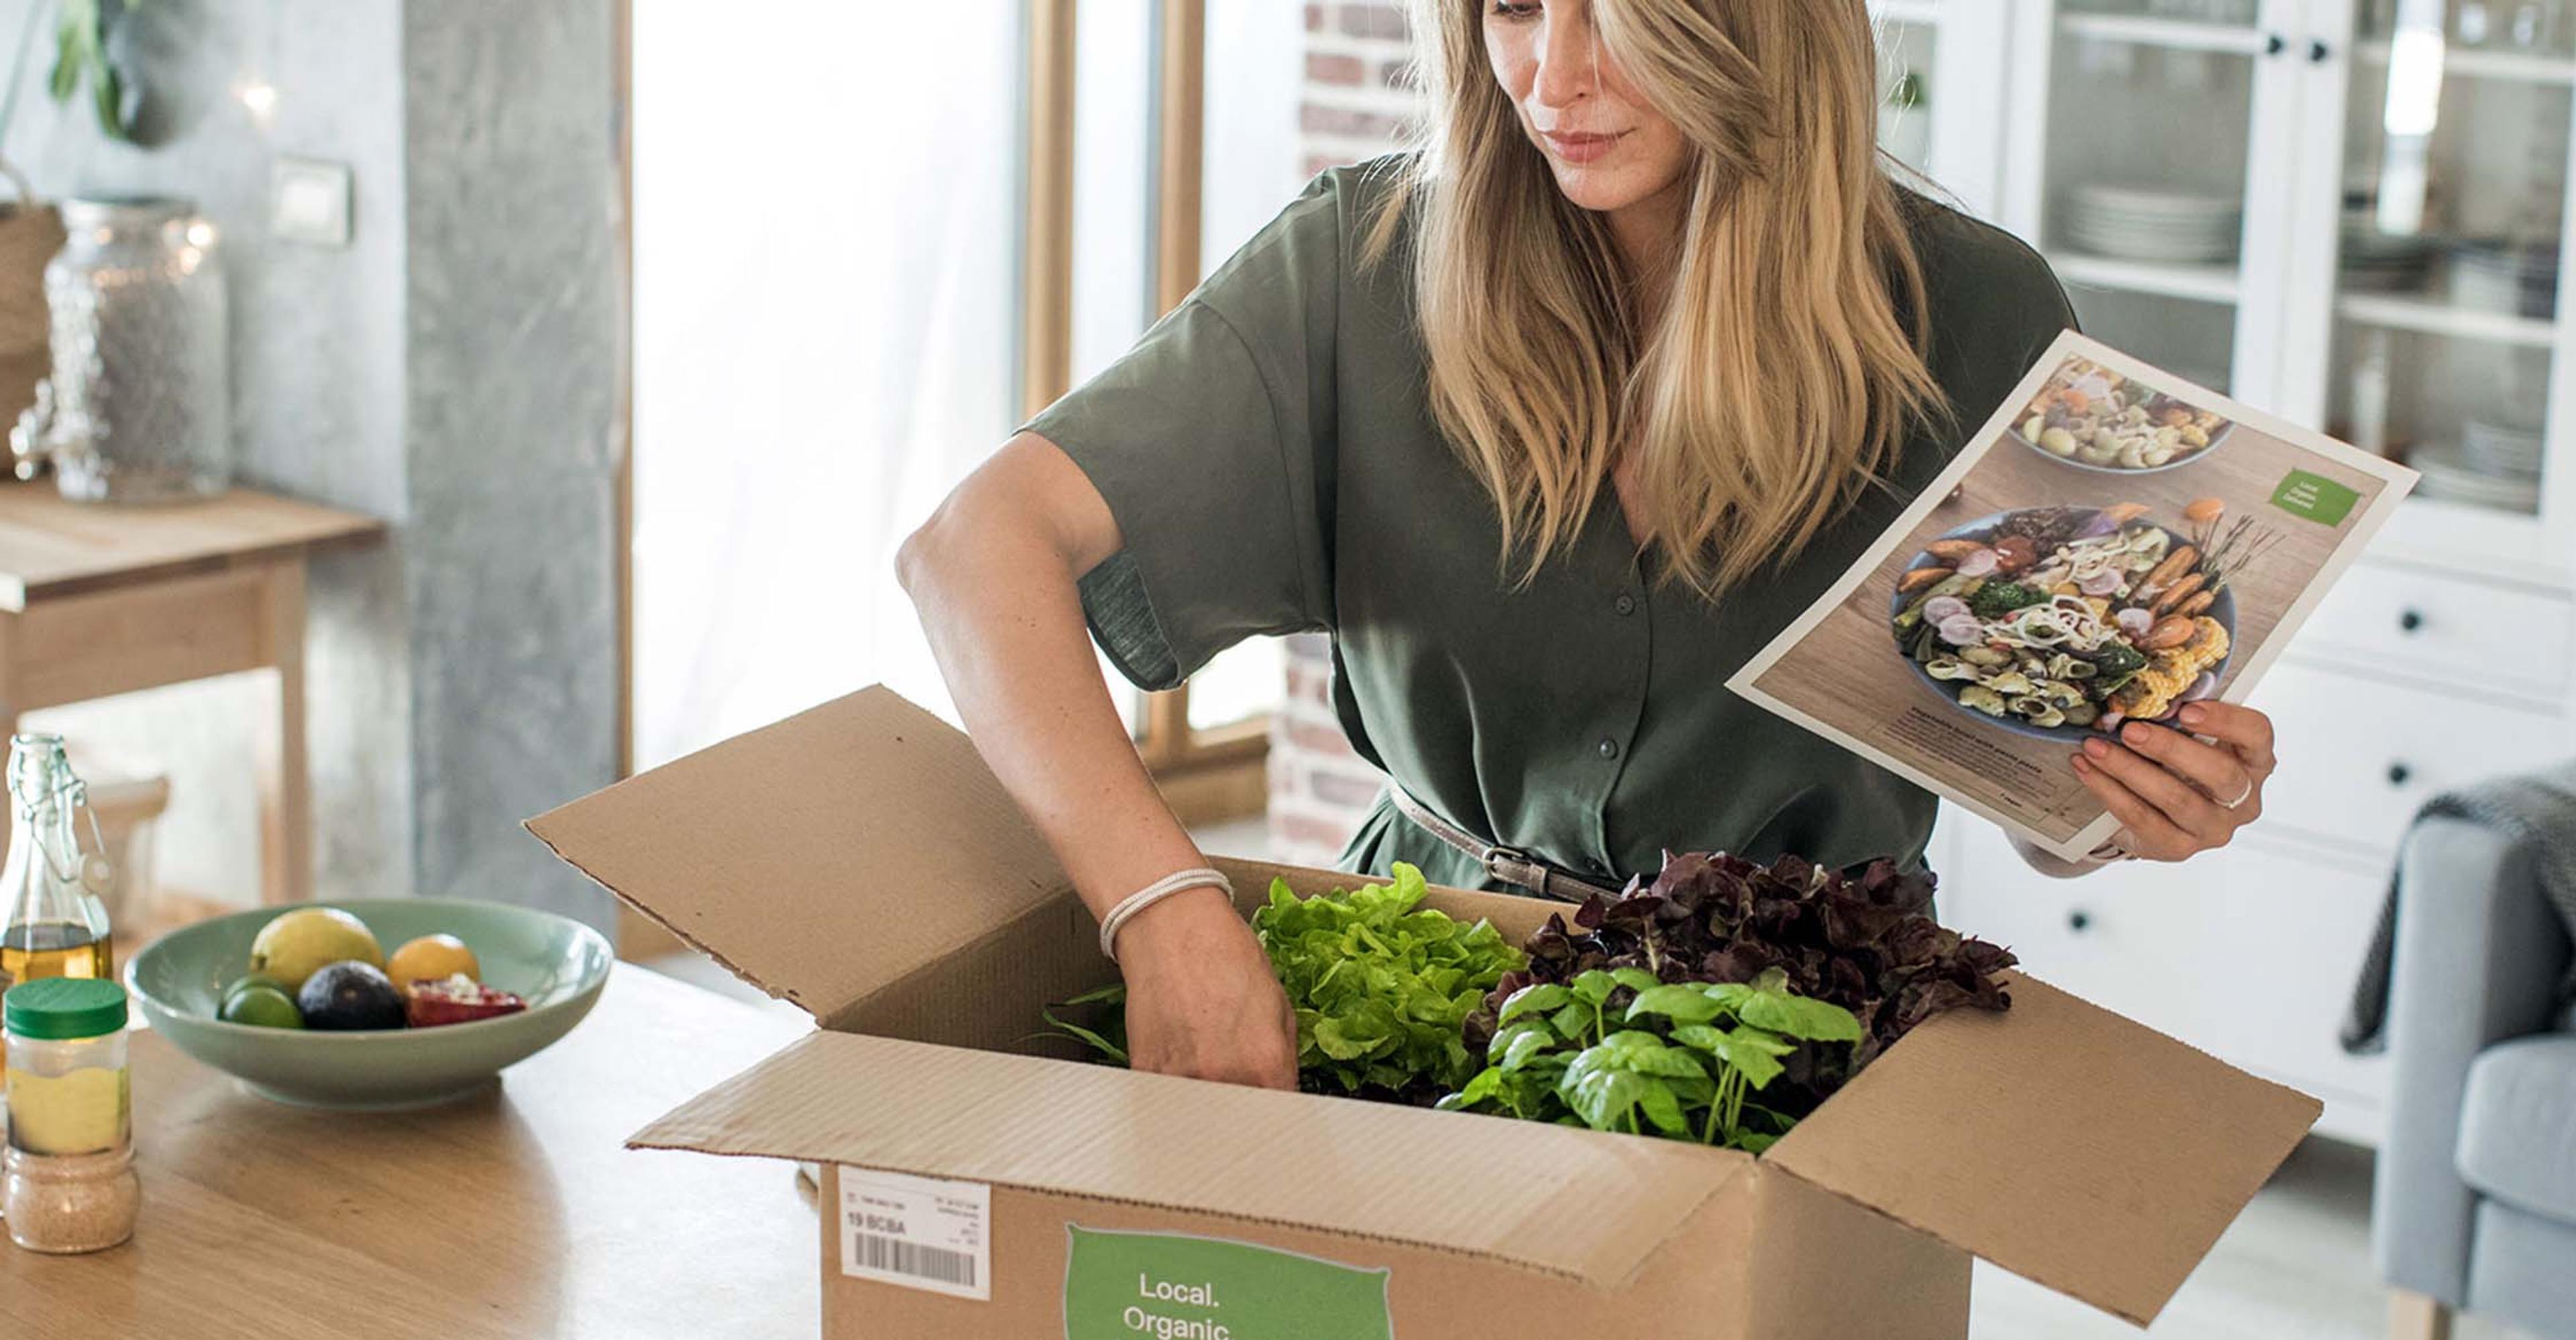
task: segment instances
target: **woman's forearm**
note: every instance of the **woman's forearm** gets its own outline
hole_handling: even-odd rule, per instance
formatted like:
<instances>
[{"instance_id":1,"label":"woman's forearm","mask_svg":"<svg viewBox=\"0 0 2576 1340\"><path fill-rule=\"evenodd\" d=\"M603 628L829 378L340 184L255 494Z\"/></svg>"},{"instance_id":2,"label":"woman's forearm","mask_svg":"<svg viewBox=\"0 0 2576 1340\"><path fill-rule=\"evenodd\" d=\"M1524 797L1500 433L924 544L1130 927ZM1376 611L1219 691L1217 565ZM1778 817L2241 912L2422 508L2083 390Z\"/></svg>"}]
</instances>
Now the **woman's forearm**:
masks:
<instances>
[{"instance_id":1,"label":"woman's forearm","mask_svg":"<svg viewBox=\"0 0 2576 1340\"><path fill-rule=\"evenodd\" d=\"M1015 442L958 490L904 546L898 565L954 701L987 764L1035 824L1094 913L1103 915L1121 896L1170 872L1204 863L1194 843L1160 796L1144 767L1091 649L1077 591L1077 575L1117 547L1115 523L1074 466L1049 444Z\"/></svg>"}]
</instances>

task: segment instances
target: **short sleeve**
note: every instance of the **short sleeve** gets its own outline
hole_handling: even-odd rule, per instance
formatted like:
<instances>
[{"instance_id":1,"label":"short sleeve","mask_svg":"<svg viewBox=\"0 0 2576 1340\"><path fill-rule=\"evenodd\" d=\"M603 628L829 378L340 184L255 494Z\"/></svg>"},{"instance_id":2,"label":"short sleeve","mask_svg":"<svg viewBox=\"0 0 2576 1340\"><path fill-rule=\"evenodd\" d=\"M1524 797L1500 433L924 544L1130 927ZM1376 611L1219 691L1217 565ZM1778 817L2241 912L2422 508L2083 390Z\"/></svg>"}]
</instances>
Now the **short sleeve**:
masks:
<instances>
[{"instance_id":1,"label":"short sleeve","mask_svg":"<svg viewBox=\"0 0 2576 1340\"><path fill-rule=\"evenodd\" d=\"M2002 403L2047 348L2063 331L2078 328L2077 318L2057 277L2038 253L2007 231L1924 201L1919 207L1930 212L1917 232L1929 290L1934 374L1950 398L1961 434L1973 433Z\"/></svg>"},{"instance_id":2,"label":"short sleeve","mask_svg":"<svg viewBox=\"0 0 2576 1340\"><path fill-rule=\"evenodd\" d=\"M1219 652L1247 638L1329 627L1328 522L1335 338L1342 273L1343 212L1337 172L1322 176L1115 363L1023 426L1061 448L1086 474L1118 522L1124 547L1081 579L1082 601L1094 638L1127 678L1148 690L1175 687Z\"/></svg>"}]
</instances>

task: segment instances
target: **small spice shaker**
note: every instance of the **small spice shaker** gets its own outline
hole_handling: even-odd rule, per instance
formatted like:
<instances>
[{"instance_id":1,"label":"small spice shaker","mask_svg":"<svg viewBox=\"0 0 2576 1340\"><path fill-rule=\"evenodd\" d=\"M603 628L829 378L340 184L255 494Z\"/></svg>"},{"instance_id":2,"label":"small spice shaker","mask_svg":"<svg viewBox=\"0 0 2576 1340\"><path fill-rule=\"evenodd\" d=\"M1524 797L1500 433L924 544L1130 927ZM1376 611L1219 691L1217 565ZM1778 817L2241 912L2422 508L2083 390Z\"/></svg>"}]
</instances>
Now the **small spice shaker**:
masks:
<instances>
[{"instance_id":1,"label":"small spice shaker","mask_svg":"<svg viewBox=\"0 0 2576 1340\"><path fill-rule=\"evenodd\" d=\"M133 1167L125 992L115 981L91 978L48 978L19 983L0 996L0 1023L7 1035L6 1101L9 1117L7 1147L0 1154L0 1209L13 1242L39 1252L78 1253L113 1247L131 1237L140 1204L139 1180Z\"/></svg>"}]
</instances>

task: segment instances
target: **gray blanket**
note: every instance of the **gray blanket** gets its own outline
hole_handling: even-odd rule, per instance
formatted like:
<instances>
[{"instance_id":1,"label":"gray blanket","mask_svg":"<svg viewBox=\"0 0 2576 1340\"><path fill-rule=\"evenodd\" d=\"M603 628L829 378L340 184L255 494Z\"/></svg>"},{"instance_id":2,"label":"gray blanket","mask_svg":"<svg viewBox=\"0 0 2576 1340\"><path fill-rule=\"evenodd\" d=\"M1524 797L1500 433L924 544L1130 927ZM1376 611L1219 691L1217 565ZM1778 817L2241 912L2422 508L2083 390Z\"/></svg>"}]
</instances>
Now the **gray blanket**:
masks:
<instances>
[{"instance_id":1,"label":"gray blanket","mask_svg":"<svg viewBox=\"0 0 2576 1340\"><path fill-rule=\"evenodd\" d=\"M2457 817L2495 829L2530 848L2542 892L2576 938L2576 762L2524 776L2499 779L2434 798L2420 810L2417 817ZM2402 892L2393 874L2390 890L2371 941L2340 1037L2345 1051L2359 1056L2383 1050L2398 899ZM2576 968L2572 968L2559 996L2561 1007L2576 999Z\"/></svg>"}]
</instances>

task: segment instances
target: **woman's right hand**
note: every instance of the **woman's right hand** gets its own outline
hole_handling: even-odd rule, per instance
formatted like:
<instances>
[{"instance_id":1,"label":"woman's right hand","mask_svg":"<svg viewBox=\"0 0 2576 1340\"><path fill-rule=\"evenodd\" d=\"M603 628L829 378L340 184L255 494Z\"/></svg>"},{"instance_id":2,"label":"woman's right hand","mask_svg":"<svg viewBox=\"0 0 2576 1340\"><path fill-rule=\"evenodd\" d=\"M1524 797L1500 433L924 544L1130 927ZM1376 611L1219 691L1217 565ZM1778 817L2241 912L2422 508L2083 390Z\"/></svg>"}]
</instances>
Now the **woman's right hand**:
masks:
<instances>
[{"instance_id":1,"label":"woman's right hand","mask_svg":"<svg viewBox=\"0 0 2576 1340\"><path fill-rule=\"evenodd\" d=\"M975 472L903 546L898 565L960 714L991 770L1047 840L1075 887L1093 894L1092 913L1107 916L1116 896L1166 874L1208 864L1149 777L1095 657L1078 593L1078 579L1123 546L1123 538L1105 501L1073 460L1044 438L1023 432ZM1257 940L1222 892L1204 887L1175 895L1137 913L1120 931L1116 953L1125 971L1131 1063L1136 1069L1281 1088L1295 1084L1294 1017Z\"/></svg>"},{"instance_id":2,"label":"woman's right hand","mask_svg":"<svg viewBox=\"0 0 2576 1340\"><path fill-rule=\"evenodd\" d=\"M1179 894L1141 912L1120 929L1117 948L1127 987L1126 1020L1131 1066L1137 1070L1282 1089L1296 1085L1296 1028L1293 1013L1258 940L1221 892L1211 888Z\"/></svg>"}]
</instances>

